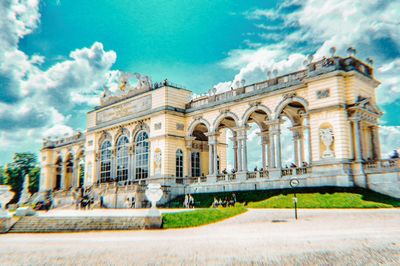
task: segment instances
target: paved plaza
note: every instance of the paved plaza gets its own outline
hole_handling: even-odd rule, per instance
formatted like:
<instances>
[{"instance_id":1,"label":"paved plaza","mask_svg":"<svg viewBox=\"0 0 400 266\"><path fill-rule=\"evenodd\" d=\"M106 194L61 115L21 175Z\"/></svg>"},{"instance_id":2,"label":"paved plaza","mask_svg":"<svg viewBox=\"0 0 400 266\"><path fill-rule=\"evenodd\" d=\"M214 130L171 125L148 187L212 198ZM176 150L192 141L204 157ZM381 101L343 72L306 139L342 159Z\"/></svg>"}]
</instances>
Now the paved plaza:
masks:
<instances>
[{"instance_id":1,"label":"paved plaza","mask_svg":"<svg viewBox=\"0 0 400 266\"><path fill-rule=\"evenodd\" d=\"M6 234L0 236L0 256L2 265L97 265L101 264L114 265L240 265L246 264L259 265L269 264L276 265L292 265L296 263L310 265L375 265L379 264L392 265L400 265L400 209L350 210L299 210L299 221L293 220L293 210L250 210L246 213L219 223L195 228L168 230L138 231L126 231L50 234Z\"/></svg>"}]
</instances>

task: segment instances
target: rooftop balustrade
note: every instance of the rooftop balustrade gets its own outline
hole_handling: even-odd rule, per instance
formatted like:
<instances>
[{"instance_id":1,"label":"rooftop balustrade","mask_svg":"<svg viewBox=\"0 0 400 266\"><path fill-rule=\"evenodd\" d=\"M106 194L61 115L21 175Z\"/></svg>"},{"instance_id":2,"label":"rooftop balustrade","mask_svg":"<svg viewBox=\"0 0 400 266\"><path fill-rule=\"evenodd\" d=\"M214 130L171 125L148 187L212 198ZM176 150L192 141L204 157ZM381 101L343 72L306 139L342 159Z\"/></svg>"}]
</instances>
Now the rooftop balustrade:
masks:
<instances>
[{"instance_id":1,"label":"rooftop balustrade","mask_svg":"<svg viewBox=\"0 0 400 266\"><path fill-rule=\"evenodd\" d=\"M85 136L83 133L79 132L78 133L71 136L66 137L57 139L53 139L53 140L48 138L43 140L43 148L51 148L63 146L75 143L82 142L85 140Z\"/></svg>"},{"instance_id":2,"label":"rooftop balustrade","mask_svg":"<svg viewBox=\"0 0 400 266\"><path fill-rule=\"evenodd\" d=\"M308 64L306 68L302 70L273 78L260 82L244 86L214 95L206 96L201 96L193 100L185 106L188 110L216 102L230 101L230 99L234 99L247 94L255 93L261 90L271 90L283 88L290 86L301 84L304 78L311 78L318 75L338 70L347 71L356 71L369 78L373 78L373 69L368 65L353 57L342 58L340 57L334 57L330 58L327 58Z\"/></svg>"}]
</instances>

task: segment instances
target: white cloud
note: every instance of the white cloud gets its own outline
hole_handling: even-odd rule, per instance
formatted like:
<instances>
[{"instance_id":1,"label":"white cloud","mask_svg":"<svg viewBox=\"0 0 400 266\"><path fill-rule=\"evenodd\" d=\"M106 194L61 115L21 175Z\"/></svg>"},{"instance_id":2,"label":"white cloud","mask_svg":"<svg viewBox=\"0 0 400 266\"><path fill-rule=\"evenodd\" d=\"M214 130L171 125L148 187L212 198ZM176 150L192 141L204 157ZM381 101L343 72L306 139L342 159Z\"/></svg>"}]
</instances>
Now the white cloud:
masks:
<instances>
[{"instance_id":1,"label":"white cloud","mask_svg":"<svg viewBox=\"0 0 400 266\"><path fill-rule=\"evenodd\" d=\"M380 129L380 141L382 158L388 158L390 154L392 154L395 149L397 150L400 149L400 126L381 126Z\"/></svg>"},{"instance_id":2,"label":"white cloud","mask_svg":"<svg viewBox=\"0 0 400 266\"><path fill-rule=\"evenodd\" d=\"M375 59L375 77L382 82L377 91L378 104L389 104L400 100L400 15L400 1L368 0L346 0L342 1L330 0L323 1L315 0L295 0L282 2L276 9L254 9L244 13L245 17L250 20L257 20L255 27L266 32L257 34L251 33L247 35L246 43L260 43L260 36L265 39L263 44L243 49L236 49L229 52L227 57L222 62L222 66L238 71L232 83L245 79L247 84L265 80L267 71L278 69L278 75L301 69L306 54L299 53L295 50L302 48L304 52L315 51L314 58L319 58L329 55L329 49L334 45L337 50L337 54L346 55L346 49L351 46L355 47L358 51L357 55L362 58L371 57ZM382 153L386 154L399 147L400 131L399 126L383 126L381 132L381 141ZM283 138L282 161L289 164L293 158L289 131ZM299 7L289 12L286 8L291 6ZM291 30L285 32L285 28ZM277 30L281 32L277 35ZM249 149L253 151L253 146Z\"/></svg>"},{"instance_id":3,"label":"white cloud","mask_svg":"<svg viewBox=\"0 0 400 266\"><path fill-rule=\"evenodd\" d=\"M6 153L10 158L12 152L25 151L30 148L37 152L40 147L42 138L53 134L60 135L62 131L72 135L72 128L68 126L69 118L68 113L77 105L92 106L98 104L98 99L103 85L107 80L109 71L116 59L115 51L105 51L101 43L95 41L92 46L74 50L69 54L69 58L60 59L60 61L47 69L42 69L41 65L45 62L45 57L39 54L29 56L19 49L19 39L31 33L37 28L40 21L39 4L38 0L11 0L9 1L0 1L0 52L0 93L0 138L2 159Z\"/></svg>"}]
</instances>

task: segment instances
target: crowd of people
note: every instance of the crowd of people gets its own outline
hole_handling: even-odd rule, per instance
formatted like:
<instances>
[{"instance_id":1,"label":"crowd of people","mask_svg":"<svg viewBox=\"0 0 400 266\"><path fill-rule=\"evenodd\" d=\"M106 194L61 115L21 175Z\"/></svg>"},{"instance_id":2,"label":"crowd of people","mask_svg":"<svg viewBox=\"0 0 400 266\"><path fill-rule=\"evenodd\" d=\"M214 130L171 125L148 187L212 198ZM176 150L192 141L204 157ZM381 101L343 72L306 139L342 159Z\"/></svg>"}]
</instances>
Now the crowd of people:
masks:
<instances>
[{"instance_id":1,"label":"crowd of people","mask_svg":"<svg viewBox=\"0 0 400 266\"><path fill-rule=\"evenodd\" d=\"M236 197L235 193L232 193L231 197L229 199L227 195L224 199L223 201L220 197L218 200L215 196L212 207L214 208L221 207L234 207L237 200Z\"/></svg>"}]
</instances>

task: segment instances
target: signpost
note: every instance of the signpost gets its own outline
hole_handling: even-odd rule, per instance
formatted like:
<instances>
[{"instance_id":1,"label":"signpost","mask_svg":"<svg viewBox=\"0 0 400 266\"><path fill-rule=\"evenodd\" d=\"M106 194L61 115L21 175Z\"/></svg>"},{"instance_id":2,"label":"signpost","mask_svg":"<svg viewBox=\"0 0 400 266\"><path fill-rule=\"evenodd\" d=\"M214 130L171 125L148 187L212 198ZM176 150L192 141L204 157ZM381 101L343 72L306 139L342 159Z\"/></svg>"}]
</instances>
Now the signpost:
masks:
<instances>
[{"instance_id":1,"label":"signpost","mask_svg":"<svg viewBox=\"0 0 400 266\"><path fill-rule=\"evenodd\" d=\"M297 178L294 178L290 179L290 186L293 188L294 192L294 196L293 200L295 211L295 217L296 221L298 219L297 210L297 200L296 193L294 189L299 185L299 180Z\"/></svg>"}]
</instances>

